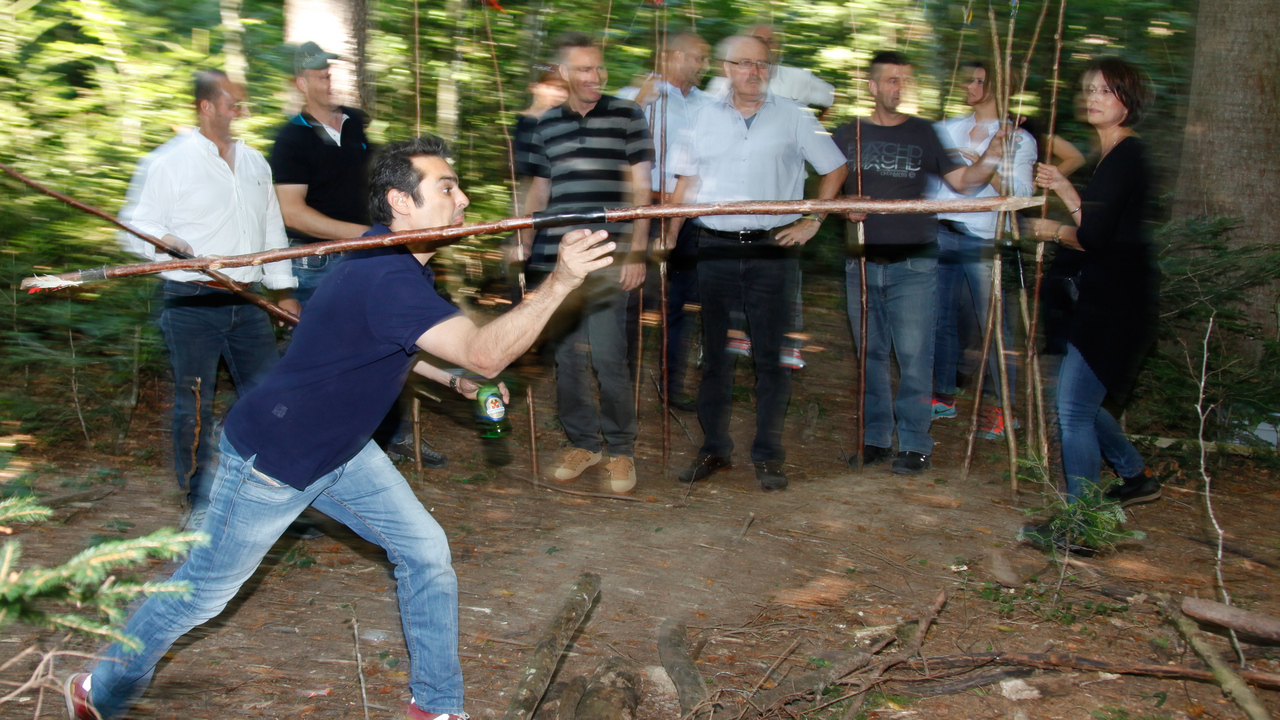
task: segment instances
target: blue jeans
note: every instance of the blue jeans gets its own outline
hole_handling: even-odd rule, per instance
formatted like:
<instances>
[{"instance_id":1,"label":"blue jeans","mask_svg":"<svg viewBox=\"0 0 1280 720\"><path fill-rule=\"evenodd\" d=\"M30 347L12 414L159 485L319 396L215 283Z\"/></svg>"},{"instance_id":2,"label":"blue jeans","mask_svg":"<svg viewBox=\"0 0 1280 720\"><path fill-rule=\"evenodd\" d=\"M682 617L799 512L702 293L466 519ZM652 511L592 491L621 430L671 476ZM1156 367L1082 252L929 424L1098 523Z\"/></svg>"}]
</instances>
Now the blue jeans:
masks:
<instances>
[{"instance_id":1,"label":"blue jeans","mask_svg":"<svg viewBox=\"0 0 1280 720\"><path fill-rule=\"evenodd\" d=\"M1075 346L1069 344L1067 354L1061 364L1057 390L1057 413L1062 435L1063 461L1069 499L1074 500L1080 496L1084 483L1099 484L1102 458L1106 458L1121 477L1134 477L1146 468L1142 457L1123 433L1117 421L1101 404L1108 392Z\"/></svg>"},{"instance_id":2,"label":"blue jeans","mask_svg":"<svg viewBox=\"0 0 1280 720\"><path fill-rule=\"evenodd\" d=\"M991 263L995 256L995 249L991 240L953 231L940 224L938 231L939 252L937 274L938 302L934 357L934 391L939 394L954 395L957 389L956 382L957 367L961 351L958 334L958 314L961 310L962 289L966 283L974 303L963 308L971 313L979 332L984 332L991 293ZM1011 406L1015 399L1016 360L1011 329L1012 322L1006 298L1004 305L1004 337ZM994 393L999 396L999 368L994 338L988 359L989 367L986 387L994 387Z\"/></svg>"},{"instance_id":3,"label":"blue jeans","mask_svg":"<svg viewBox=\"0 0 1280 720\"><path fill-rule=\"evenodd\" d=\"M867 364L865 408L865 442L876 447L892 448L896 420L899 451L931 454L934 442L929 432L932 416L933 348L936 306L937 258L923 255L884 264L867 261L868 312ZM857 259L846 260L848 314L852 323L855 344L861 345L860 326L860 279ZM901 370L896 401L893 392L890 362L891 349Z\"/></svg>"},{"instance_id":4,"label":"blue jeans","mask_svg":"<svg viewBox=\"0 0 1280 720\"><path fill-rule=\"evenodd\" d=\"M321 282L334 268L341 261L343 256L339 254L315 256L292 259L293 275L298 279L299 284L293 295L304 308L309 301Z\"/></svg>"},{"instance_id":5,"label":"blue jeans","mask_svg":"<svg viewBox=\"0 0 1280 720\"><path fill-rule=\"evenodd\" d=\"M164 309L159 320L169 351L174 380L173 443L176 475L179 487L185 489L192 507L203 507L208 501L208 471L213 448L211 438L215 389L219 359L225 359L238 393L243 394L255 387L275 365L279 358L273 329L267 313L228 292L199 284L166 280L164 284ZM195 389L199 379L199 438L195 433L197 418ZM194 464L192 457L193 444L196 448Z\"/></svg>"},{"instance_id":6,"label":"blue jeans","mask_svg":"<svg viewBox=\"0 0 1280 720\"><path fill-rule=\"evenodd\" d=\"M143 645L138 653L113 643L93 672L91 694L93 705L106 718L118 717L147 688L157 663L175 641L196 626L218 615L253 573L287 527L309 505L351 528L361 537L384 548L395 567L403 629L412 665L410 683L417 706L428 713L462 713L463 687L458 651L457 586L445 533L417 499L405 480L372 441L355 457L300 491L253 470L254 456L244 459L227 440L221 441L219 465L211 486L211 504L202 530L210 535L210 542L195 548L171 580L191 584L191 593L184 597L154 595L131 617L125 631Z\"/></svg>"},{"instance_id":7,"label":"blue jeans","mask_svg":"<svg viewBox=\"0 0 1280 720\"><path fill-rule=\"evenodd\" d=\"M699 231L698 281L704 336L705 363L698 394L698 415L706 437L699 453L729 458L734 446L729 432L737 356L726 351L728 333L737 315L749 324L755 375L756 434L749 454L754 462L785 461L782 433L792 388L791 370L779 364L784 335L794 323L798 261L793 251L767 243L741 243Z\"/></svg>"}]
</instances>

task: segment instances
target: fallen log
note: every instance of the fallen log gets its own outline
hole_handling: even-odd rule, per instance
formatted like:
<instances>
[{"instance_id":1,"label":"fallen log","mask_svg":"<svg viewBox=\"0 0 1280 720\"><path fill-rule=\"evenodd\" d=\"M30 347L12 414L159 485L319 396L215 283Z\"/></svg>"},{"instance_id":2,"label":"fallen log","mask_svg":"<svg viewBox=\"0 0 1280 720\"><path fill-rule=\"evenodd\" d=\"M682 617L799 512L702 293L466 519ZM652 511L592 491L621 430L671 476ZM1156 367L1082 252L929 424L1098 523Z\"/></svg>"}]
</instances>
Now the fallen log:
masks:
<instances>
[{"instance_id":1,"label":"fallen log","mask_svg":"<svg viewBox=\"0 0 1280 720\"><path fill-rule=\"evenodd\" d=\"M990 197L958 200L870 200L849 198L832 200L765 201L612 208L579 213L541 214L468 225L426 229L349 239L312 243L301 246L227 257L213 256L90 269L23 279L21 289L55 289L90 282L177 270L216 270L233 267L256 266L277 261L381 247L415 244L418 252L432 252L471 235L504 234L523 229L575 226L606 222L624 222L643 218L698 217L709 215L762 214L771 215L864 212L872 214L912 214L946 212L1012 211L1041 205L1045 199L1026 197Z\"/></svg>"},{"instance_id":2,"label":"fallen log","mask_svg":"<svg viewBox=\"0 0 1280 720\"><path fill-rule=\"evenodd\" d=\"M1267 615L1242 609L1205 599L1187 597L1182 600L1181 609L1184 614L1196 620L1231 629L1250 638L1280 643L1280 619Z\"/></svg>"},{"instance_id":3,"label":"fallen log","mask_svg":"<svg viewBox=\"0 0 1280 720\"><path fill-rule=\"evenodd\" d=\"M1035 673L1035 668L1023 667L1006 667L985 672L967 673L961 676L937 680L930 680L905 688L898 688L894 691L903 694L924 697L935 697L961 693L976 688L997 684L1004 680L1027 677ZM906 682L901 678L894 678L900 682Z\"/></svg>"},{"instance_id":4,"label":"fallen log","mask_svg":"<svg viewBox=\"0 0 1280 720\"><path fill-rule=\"evenodd\" d=\"M548 686L565 648L592 606L600 591L600 577L592 573L582 573L574 584L564 604L552 621L546 633L536 647L502 720L526 720L532 717Z\"/></svg>"},{"instance_id":5,"label":"fallen log","mask_svg":"<svg viewBox=\"0 0 1280 720\"><path fill-rule=\"evenodd\" d=\"M536 720L575 720L577 706L587 686L587 678L583 675L577 675L567 682L559 682L553 685L547 692L535 715Z\"/></svg>"},{"instance_id":6,"label":"fallen log","mask_svg":"<svg viewBox=\"0 0 1280 720\"><path fill-rule=\"evenodd\" d=\"M660 627L658 637L658 649L660 662L675 686L678 694L682 717L697 720L710 716L710 707L703 706L707 696L706 684L689 653L686 640L687 630L685 623L675 619L667 619Z\"/></svg>"},{"instance_id":7,"label":"fallen log","mask_svg":"<svg viewBox=\"0 0 1280 720\"><path fill-rule=\"evenodd\" d=\"M1193 650L1209 668L1214 682L1220 687L1223 693L1230 699L1252 720L1270 720L1271 716L1259 699L1241 677L1222 658L1217 651L1201 636L1195 623L1178 609L1166 595L1157 606L1170 623L1174 625Z\"/></svg>"},{"instance_id":8,"label":"fallen log","mask_svg":"<svg viewBox=\"0 0 1280 720\"><path fill-rule=\"evenodd\" d=\"M603 662L592 676L577 706L575 718L579 720L634 720L643 688L642 671L636 664L624 657L614 656Z\"/></svg>"},{"instance_id":9,"label":"fallen log","mask_svg":"<svg viewBox=\"0 0 1280 720\"><path fill-rule=\"evenodd\" d=\"M938 656L906 661L902 665L918 671L932 672L938 670L992 665L1021 666L1051 670L1074 670L1132 675L1210 683L1214 681L1212 673L1207 670L1180 665L1168 665L1133 663L1123 663L1058 653L977 653L960 655ZM1257 687L1273 690L1280 690L1280 674L1255 671L1240 671L1240 676L1247 682Z\"/></svg>"}]
</instances>

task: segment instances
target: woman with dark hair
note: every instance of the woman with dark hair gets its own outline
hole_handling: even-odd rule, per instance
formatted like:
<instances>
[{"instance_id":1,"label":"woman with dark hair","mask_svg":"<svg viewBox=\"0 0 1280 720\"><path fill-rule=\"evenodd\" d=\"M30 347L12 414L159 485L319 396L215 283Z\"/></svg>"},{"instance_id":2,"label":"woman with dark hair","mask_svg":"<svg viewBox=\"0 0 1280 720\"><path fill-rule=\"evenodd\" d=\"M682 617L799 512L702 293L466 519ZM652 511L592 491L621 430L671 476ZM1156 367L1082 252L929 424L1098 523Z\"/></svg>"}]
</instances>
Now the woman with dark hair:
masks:
<instances>
[{"instance_id":1,"label":"woman with dark hair","mask_svg":"<svg viewBox=\"0 0 1280 720\"><path fill-rule=\"evenodd\" d=\"M1088 121L1098 133L1101 157L1090 182L1080 193L1055 165L1037 164L1036 185L1050 189L1063 201L1076 224L1072 226L1050 220L1032 220L1031 231L1036 240L1060 242L1065 247L1083 252L1077 301L1059 376L1057 404L1069 501L1073 501L1085 493L1086 483L1098 485L1104 456L1124 481L1106 492L1106 497L1125 506L1160 498L1161 485L1103 404L1104 397L1123 400L1156 333L1159 277L1145 223L1149 215L1154 187L1145 148L1133 129L1149 106L1150 93L1138 70L1123 60L1105 57L1092 64L1083 77Z\"/></svg>"}]
</instances>

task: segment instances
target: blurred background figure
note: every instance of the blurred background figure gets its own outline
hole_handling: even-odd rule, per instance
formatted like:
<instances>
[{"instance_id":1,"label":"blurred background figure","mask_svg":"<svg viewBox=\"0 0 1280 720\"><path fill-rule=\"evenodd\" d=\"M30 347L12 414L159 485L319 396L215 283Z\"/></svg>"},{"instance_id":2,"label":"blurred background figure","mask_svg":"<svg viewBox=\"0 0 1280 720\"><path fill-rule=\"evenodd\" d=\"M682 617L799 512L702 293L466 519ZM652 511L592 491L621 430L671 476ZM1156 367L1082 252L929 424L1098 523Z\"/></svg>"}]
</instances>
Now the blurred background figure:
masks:
<instances>
[{"instance_id":1,"label":"blurred background figure","mask_svg":"<svg viewBox=\"0 0 1280 720\"><path fill-rule=\"evenodd\" d=\"M997 213L943 213L938 215L937 321L935 330L933 419L956 417L957 368L963 351L958 325L959 314L964 312L973 327L984 329L991 289L991 263L999 251L994 245ZM955 161L968 166L978 161L1001 126L993 84L988 82L987 67L980 61L970 61L964 65L965 104L974 109L969 115L934 124L942 144ZM1033 194L1032 175L1038 148L1030 133L1021 129L1017 131L1010 193L1024 197ZM970 194L960 193L931 176L928 197L945 200L1001 195L1002 168L998 167L986 184ZM979 431L981 437L991 439L1004 436L1004 419L999 404L986 404ZM998 397L999 354L991 352L986 387ZM1014 318L1003 295L1005 347L1013 348L1012 325ZM1005 360L1009 378L1010 404L1014 404L1016 354L1010 353Z\"/></svg>"},{"instance_id":2,"label":"blurred background figure","mask_svg":"<svg viewBox=\"0 0 1280 720\"><path fill-rule=\"evenodd\" d=\"M759 39L769 51L771 62L768 80L770 93L794 101L804 106L816 106L827 109L835 102L835 87L820 78L808 69L782 65L782 45L773 27L767 24L758 24L741 34ZM731 85L727 77L717 77L709 83L708 92L717 97L725 97Z\"/></svg>"},{"instance_id":3,"label":"blurred background figure","mask_svg":"<svg viewBox=\"0 0 1280 720\"><path fill-rule=\"evenodd\" d=\"M199 128L167 143L167 149L147 165L131 215L133 225L179 251L195 255L235 255L287 247L287 239L266 158L232 134L230 124L242 114L244 92L219 70L198 72L194 81L194 100ZM213 406L219 360L224 358L240 395L253 388L278 360L274 331L266 312L215 283L206 274L190 271L164 272L164 308L160 318L174 377L173 441L176 477L191 506L187 529L199 529L208 503L207 473L212 455ZM287 292L297 284L287 260L264 265L225 269L225 274L244 285L259 282L281 293L280 307L298 314L300 306ZM151 260L158 256L155 248L132 246L131 250Z\"/></svg>"},{"instance_id":4,"label":"blurred background figure","mask_svg":"<svg viewBox=\"0 0 1280 720\"><path fill-rule=\"evenodd\" d=\"M700 37L690 32L669 37L659 75L647 75L639 85L628 86L619 91L619 97L636 101L643 107L653 133L656 153L652 175L653 202L670 203L677 182L672 151L686 143L694 115L714 98L697 87L710 65L710 46ZM670 395L670 405L687 412L696 411L696 405L685 393L687 357L695 318L689 307L698 304L697 271L697 244L693 224L685 223L678 234L668 233L666 248L657 247L661 224L652 222L650 230L651 248L668 259L668 280L669 286L667 318L668 347L667 358L669 372L663 392ZM650 272L647 276L649 292L645 293L646 305L651 309L659 306L658 273ZM637 337L636 328L630 324L639 315L628 312L628 340ZM632 346L632 362L641 348Z\"/></svg>"},{"instance_id":5,"label":"blurred background figure","mask_svg":"<svg viewBox=\"0 0 1280 720\"><path fill-rule=\"evenodd\" d=\"M558 416L572 447L552 466L551 479L568 483L603 460L607 451L605 490L616 493L630 493L637 482L633 456L637 429L632 380L628 370L625 313L627 293L644 283L649 221L641 219L632 223L604 223L585 225L592 230L606 230L619 247L613 265L594 273L571 295L548 329L555 347ZM644 113L636 103L602 93L607 77L601 49L589 35L574 32L558 41L558 70L569 91L565 104L547 110L531 133L529 160L533 173L524 210L566 213L629 205L649 205L651 197L653 147ZM545 233L545 244L537 246L527 230L521 234L524 256L531 258L530 269L543 276L554 266L560 238L572 228L554 228ZM600 398L598 407L590 385L594 369Z\"/></svg>"},{"instance_id":6,"label":"blurred background figure","mask_svg":"<svg viewBox=\"0 0 1280 720\"><path fill-rule=\"evenodd\" d=\"M679 475L682 482L696 482L729 465L733 444L729 432L736 358L727 349L732 313L742 313L749 323L756 376L756 436L750 452L758 482L764 490L781 490L789 484L783 466L782 430L791 392L791 369L780 363L783 335L789 330L794 306L784 301L793 298L798 271L797 249L818 233L823 216L771 215L731 216L708 216L694 221L699 251L698 273L706 360L698 395L698 414L706 437L693 463ZM723 71L732 85L728 95L704 107L695 118L688 142L680 151L674 171L679 177L673 201L701 203L803 199L807 161L822 175L819 199L835 198L847 173L843 155L813 115L794 102L769 92L769 48L759 38L736 36L723 41L719 49ZM685 224L678 217L673 224L679 229Z\"/></svg>"},{"instance_id":7,"label":"blurred background figure","mask_svg":"<svg viewBox=\"0 0 1280 720\"><path fill-rule=\"evenodd\" d=\"M1066 355L1059 370L1057 405L1068 499L1074 501L1098 484L1104 457L1123 481L1105 492L1122 506L1153 501L1162 496L1161 484L1108 410L1102 407L1103 400L1124 401L1156 333L1160 279L1146 223L1153 212L1153 180L1146 147L1133 128L1142 120L1152 94L1138 69L1117 57L1094 61L1083 77L1087 117L1097 134L1101 158L1088 185L1079 193L1058 167L1041 163L1036 168L1036 184L1052 190L1065 204L1075 225L1037 219L1029 223L1035 238L1083 252ZM1043 526L1024 530L1033 543L1062 545L1070 542Z\"/></svg>"}]
</instances>

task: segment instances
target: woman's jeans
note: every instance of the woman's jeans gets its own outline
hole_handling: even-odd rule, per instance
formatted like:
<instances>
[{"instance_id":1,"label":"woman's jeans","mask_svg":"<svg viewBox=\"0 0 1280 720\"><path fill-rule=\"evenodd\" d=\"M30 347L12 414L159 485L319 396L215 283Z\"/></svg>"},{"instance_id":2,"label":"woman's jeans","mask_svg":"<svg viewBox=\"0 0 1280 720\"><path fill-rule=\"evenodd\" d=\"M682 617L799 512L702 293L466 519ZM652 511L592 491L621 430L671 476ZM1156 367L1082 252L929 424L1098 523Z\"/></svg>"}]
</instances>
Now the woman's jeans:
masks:
<instances>
[{"instance_id":1,"label":"woman's jeans","mask_svg":"<svg viewBox=\"0 0 1280 720\"><path fill-rule=\"evenodd\" d=\"M1123 433L1117 421L1102 405L1107 390L1075 346L1068 344L1068 351L1060 367L1057 392L1057 413L1062 435L1063 461L1069 502L1077 499L1084 490L1084 483L1099 484L1102 458L1106 458L1121 477L1132 477L1141 473L1145 467L1142 457Z\"/></svg>"},{"instance_id":2,"label":"woman's jeans","mask_svg":"<svg viewBox=\"0 0 1280 720\"><path fill-rule=\"evenodd\" d=\"M184 596L161 594L150 597L132 617L124 631L142 645L136 652L114 643L92 673L91 701L105 719L121 715L149 684L156 664L178 638L219 614L259 566L263 558L294 519L310 505L352 529L363 538L384 548L394 565L403 629L411 661L410 685L418 707L432 713L462 713L463 686L458 654L457 586L445 534L383 452L370 441L358 455L300 491L253 469L254 456L244 459L224 437L220 446L220 461L210 489L210 505L202 530L210 536L209 543L194 548L171 581L188 583L192 591Z\"/></svg>"}]
</instances>

